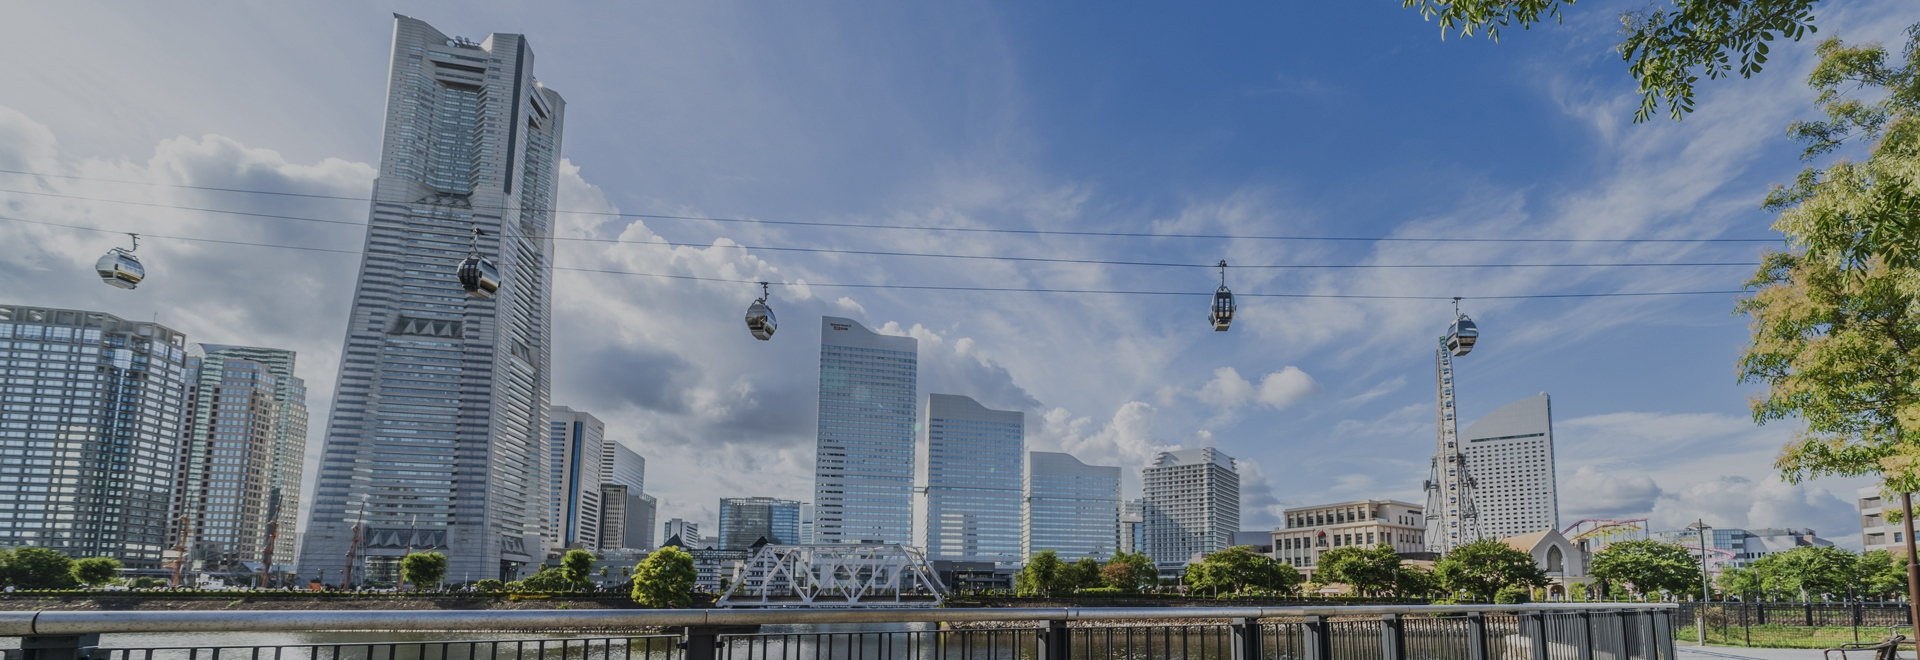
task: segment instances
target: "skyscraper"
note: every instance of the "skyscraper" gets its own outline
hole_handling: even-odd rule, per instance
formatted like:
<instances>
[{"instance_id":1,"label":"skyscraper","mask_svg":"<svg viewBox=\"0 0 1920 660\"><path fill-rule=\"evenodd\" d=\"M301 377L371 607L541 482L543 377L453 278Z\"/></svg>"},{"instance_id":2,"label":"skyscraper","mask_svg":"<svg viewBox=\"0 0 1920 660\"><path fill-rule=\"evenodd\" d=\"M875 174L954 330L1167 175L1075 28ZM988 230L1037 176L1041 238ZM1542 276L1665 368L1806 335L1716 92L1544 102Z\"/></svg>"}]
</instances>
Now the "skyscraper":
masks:
<instances>
[{"instance_id":1,"label":"skyscraper","mask_svg":"<svg viewBox=\"0 0 1920 660\"><path fill-rule=\"evenodd\" d=\"M815 541L820 544L865 543L911 544L917 388L917 339L875 334L849 318L822 317L815 503Z\"/></svg>"},{"instance_id":2,"label":"skyscraper","mask_svg":"<svg viewBox=\"0 0 1920 660\"><path fill-rule=\"evenodd\" d=\"M244 561L293 565L308 419L305 381L294 376L295 352L280 349L191 344L187 356L188 418L176 468L169 543L178 543L182 534L188 537L183 545L189 555L189 570L231 570Z\"/></svg>"},{"instance_id":3,"label":"skyscraper","mask_svg":"<svg viewBox=\"0 0 1920 660\"><path fill-rule=\"evenodd\" d=\"M445 551L450 574L516 580L527 566L543 560L550 510L547 453L553 212L564 111L564 99L533 78L534 55L522 35L496 33L478 43L443 34L421 21L396 14L380 165L315 497L300 563L303 577L338 583L352 556L354 578L393 576L399 557L409 549ZM492 299L467 298L453 273L476 229L483 231L474 249L498 267L502 286Z\"/></svg>"},{"instance_id":4,"label":"skyscraper","mask_svg":"<svg viewBox=\"0 0 1920 660\"><path fill-rule=\"evenodd\" d=\"M725 498L720 499L718 548L724 550L747 550L761 539L775 545L790 545L799 543L801 504L797 501L763 497Z\"/></svg>"},{"instance_id":5,"label":"skyscraper","mask_svg":"<svg viewBox=\"0 0 1920 660\"><path fill-rule=\"evenodd\" d=\"M662 545L678 544L683 548L691 550L705 547L705 540L700 534L698 524L689 522L679 518L672 518L663 525L663 538Z\"/></svg>"},{"instance_id":6,"label":"skyscraper","mask_svg":"<svg viewBox=\"0 0 1920 660\"><path fill-rule=\"evenodd\" d=\"M603 483L629 486L636 493L644 490L645 459L621 443L613 440L608 440L603 443L600 478Z\"/></svg>"},{"instance_id":7,"label":"skyscraper","mask_svg":"<svg viewBox=\"0 0 1920 660\"><path fill-rule=\"evenodd\" d=\"M549 445L550 516L554 526L553 542L563 547L595 548L600 545L598 537L601 526L603 454L604 424L590 414L563 406L552 406L551 411Z\"/></svg>"},{"instance_id":8,"label":"skyscraper","mask_svg":"<svg viewBox=\"0 0 1920 660\"><path fill-rule=\"evenodd\" d=\"M1485 537L1502 538L1559 528L1549 395L1542 393L1507 404L1475 421L1461 436L1467 463L1476 482L1474 489L1480 531Z\"/></svg>"},{"instance_id":9,"label":"skyscraper","mask_svg":"<svg viewBox=\"0 0 1920 660\"><path fill-rule=\"evenodd\" d=\"M1024 457L1024 413L988 409L969 397L945 394L929 394L927 408L926 512L921 543L929 559L976 562L994 562L1010 566L1021 562L1021 494Z\"/></svg>"},{"instance_id":10,"label":"skyscraper","mask_svg":"<svg viewBox=\"0 0 1920 660\"><path fill-rule=\"evenodd\" d=\"M601 550L628 549L649 550L653 548L653 537L652 533L657 507L657 500L628 485L607 483L601 485L601 496L602 508L599 538Z\"/></svg>"},{"instance_id":11,"label":"skyscraper","mask_svg":"<svg viewBox=\"0 0 1920 660\"><path fill-rule=\"evenodd\" d=\"M1031 452L1027 470L1022 514L1021 555L1024 560L1043 550L1055 550L1063 560L1074 561L1080 558L1107 559L1115 553L1120 529L1120 467L1088 466L1069 454L1050 452Z\"/></svg>"},{"instance_id":12,"label":"skyscraper","mask_svg":"<svg viewBox=\"0 0 1920 660\"><path fill-rule=\"evenodd\" d=\"M100 312L0 305L0 343L12 352L0 406L0 508L10 515L0 522L0 546L45 546L76 557L112 556L130 568L158 569L166 548L169 504L184 412L186 343L183 334L155 323L131 322Z\"/></svg>"},{"instance_id":13,"label":"skyscraper","mask_svg":"<svg viewBox=\"0 0 1920 660\"><path fill-rule=\"evenodd\" d=\"M1144 509L1147 554L1165 573L1179 570L1196 555L1215 552L1231 547L1233 533L1240 530L1239 477L1232 458L1211 447L1159 453L1152 465L1143 470Z\"/></svg>"}]
</instances>

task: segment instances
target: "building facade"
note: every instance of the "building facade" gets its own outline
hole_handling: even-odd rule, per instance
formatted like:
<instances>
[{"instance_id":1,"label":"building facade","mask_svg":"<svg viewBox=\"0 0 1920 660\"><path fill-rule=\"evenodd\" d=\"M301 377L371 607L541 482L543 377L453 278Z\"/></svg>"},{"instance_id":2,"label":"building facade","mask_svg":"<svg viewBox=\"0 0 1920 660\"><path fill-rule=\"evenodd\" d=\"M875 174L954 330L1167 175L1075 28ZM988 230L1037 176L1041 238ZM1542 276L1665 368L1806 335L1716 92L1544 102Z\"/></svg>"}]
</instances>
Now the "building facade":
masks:
<instances>
[{"instance_id":1,"label":"building facade","mask_svg":"<svg viewBox=\"0 0 1920 660\"><path fill-rule=\"evenodd\" d=\"M720 502L717 547L724 550L746 550L762 539L771 544L791 545L800 543L801 502L765 497L743 498L722 498Z\"/></svg>"},{"instance_id":2,"label":"building facade","mask_svg":"<svg viewBox=\"0 0 1920 660\"><path fill-rule=\"evenodd\" d=\"M590 414L563 406L553 406L550 411L548 452L550 493L550 519L553 523L552 542L560 548L598 548L602 509L601 491L606 440L603 423Z\"/></svg>"},{"instance_id":3,"label":"building facade","mask_svg":"<svg viewBox=\"0 0 1920 660\"><path fill-rule=\"evenodd\" d=\"M929 394L925 419L927 458L925 463L926 511L919 545L925 549L927 558L963 562L992 562L1009 566L1022 562L1022 474L1025 455L1023 412L991 410L969 397L945 394Z\"/></svg>"},{"instance_id":4,"label":"building facade","mask_svg":"<svg viewBox=\"0 0 1920 660\"><path fill-rule=\"evenodd\" d=\"M1030 452L1028 461L1021 520L1021 557L1023 562L1041 550L1054 550L1065 562L1088 558L1104 561L1112 556L1120 543L1120 467L1086 465L1070 454L1050 452Z\"/></svg>"},{"instance_id":5,"label":"building facade","mask_svg":"<svg viewBox=\"0 0 1920 660\"><path fill-rule=\"evenodd\" d=\"M822 544L910 544L913 540L912 520L917 411L917 339L873 333L850 318L822 317L815 498L815 542Z\"/></svg>"},{"instance_id":6,"label":"building facade","mask_svg":"<svg viewBox=\"0 0 1920 660\"><path fill-rule=\"evenodd\" d=\"M1304 574L1311 575L1320 555L1338 547L1389 545L1398 553L1408 555L1426 552L1426 524L1422 505L1390 500L1364 500L1286 509L1282 528L1271 532L1272 554L1277 560L1295 567Z\"/></svg>"},{"instance_id":7,"label":"building facade","mask_svg":"<svg viewBox=\"0 0 1920 660\"><path fill-rule=\"evenodd\" d=\"M649 550L654 547L652 531L657 510L657 499L622 484L601 484L601 499L603 506L599 536L600 550Z\"/></svg>"},{"instance_id":8,"label":"building facade","mask_svg":"<svg viewBox=\"0 0 1920 660\"><path fill-rule=\"evenodd\" d=\"M1125 500L1122 504L1119 531L1119 545L1122 550L1129 553L1142 554L1146 552L1146 541L1144 507L1144 501L1139 498Z\"/></svg>"},{"instance_id":9,"label":"building facade","mask_svg":"<svg viewBox=\"0 0 1920 660\"><path fill-rule=\"evenodd\" d=\"M701 536L698 524L686 521L679 518L674 518L667 521L663 527L662 545L675 545L687 549L705 548L706 540Z\"/></svg>"},{"instance_id":10,"label":"building facade","mask_svg":"<svg viewBox=\"0 0 1920 660\"><path fill-rule=\"evenodd\" d=\"M301 553L301 577L338 584L353 558L355 575L386 571L409 549L443 551L449 558L449 574L517 580L545 559L550 514L547 458L553 214L565 102L533 77L534 55L522 35L496 33L477 43L443 34L424 22L396 14L380 165L314 499ZM490 300L467 297L454 273L473 247L499 268L501 287Z\"/></svg>"},{"instance_id":11,"label":"building facade","mask_svg":"<svg viewBox=\"0 0 1920 660\"><path fill-rule=\"evenodd\" d=\"M600 479L602 483L623 485L628 486L635 492L644 492L645 459L621 443L613 440L605 440L603 444L602 466Z\"/></svg>"},{"instance_id":12,"label":"building facade","mask_svg":"<svg viewBox=\"0 0 1920 660\"><path fill-rule=\"evenodd\" d=\"M1874 486L1858 489L1856 496L1862 529L1863 551L1884 550L1904 553L1904 524L1888 522L1885 514L1890 511L1900 512L1899 498L1889 501L1884 499L1880 487Z\"/></svg>"},{"instance_id":13,"label":"building facade","mask_svg":"<svg viewBox=\"0 0 1920 660\"><path fill-rule=\"evenodd\" d=\"M1147 554L1165 575L1181 571L1189 562L1231 546L1233 533L1240 528L1240 505L1239 476L1232 458L1213 447L1159 453L1153 464L1143 470L1143 497Z\"/></svg>"},{"instance_id":14,"label":"building facade","mask_svg":"<svg viewBox=\"0 0 1920 660\"><path fill-rule=\"evenodd\" d=\"M187 554L187 570L228 571L241 568L244 562L293 565L308 419L305 382L294 375L296 353L280 349L190 344L187 359L187 418L175 470L169 532L169 545Z\"/></svg>"},{"instance_id":15,"label":"building facade","mask_svg":"<svg viewBox=\"0 0 1920 660\"><path fill-rule=\"evenodd\" d=\"M0 348L9 358L0 395L0 508L10 515L0 522L0 546L48 546L74 557L111 556L133 570L160 570L166 545L175 468L185 419L187 345L183 334L159 324L129 321L98 312L0 304Z\"/></svg>"},{"instance_id":16,"label":"building facade","mask_svg":"<svg viewBox=\"0 0 1920 660\"><path fill-rule=\"evenodd\" d=\"M1467 463L1476 482L1473 491L1480 537L1501 539L1559 527L1549 395L1544 393L1507 404L1475 421L1461 436Z\"/></svg>"}]
</instances>

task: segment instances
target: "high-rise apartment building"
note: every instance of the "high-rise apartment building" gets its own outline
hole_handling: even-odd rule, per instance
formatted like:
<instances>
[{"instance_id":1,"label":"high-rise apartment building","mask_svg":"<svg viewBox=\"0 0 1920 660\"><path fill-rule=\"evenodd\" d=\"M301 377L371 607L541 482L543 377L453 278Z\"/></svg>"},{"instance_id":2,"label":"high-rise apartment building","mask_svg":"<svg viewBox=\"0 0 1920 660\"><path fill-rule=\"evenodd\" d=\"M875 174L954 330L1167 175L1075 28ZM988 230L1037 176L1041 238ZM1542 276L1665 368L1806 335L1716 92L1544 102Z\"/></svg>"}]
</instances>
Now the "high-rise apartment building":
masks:
<instances>
[{"instance_id":1,"label":"high-rise apartment building","mask_svg":"<svg viewBox=\"0 0 1920 660\"><path fill-rule=\"evenodd\" d=\"M516 580L545 558L550 509L547 462L553 213L565 100L533 78L534 55L522 35L496 33L477 43L441 33L424 22L396 14L380 165L312 509L300 563L303 577L339 583L352 557L354 578L391 575L407 549L443 551L449 558L449 575ZM455 276L455 266L469 254L469 240L499 271L501 286L490 300L467 297Z\"/></svg>"},{"instance_id":2,"label":"high-rise apartment building","mask_svg":"<svg viewBox=\"0 0 1920 660\"><path fill-rule=\"evenodd\" d=\"M604 424L589 413L562 406L553 406L550 411L548 450L551 518L554 526L553 542L562 547L577 548L598 548L602 509L601 492L605 441Z\"/></svg>"},{"instance_id":3,"label":"high-rise apartment building","mask_svg":"<svg viewBox=\"0 0 1920 660\"><path fill-rule=\"evenodd\" d=\"M645 459L618 441L606 440L603 444L603 453L601 459L601 473L600 478L603 483L629 486L636 493L644 490Z\"/></svg>"},{"instance_id":4,"label":"high-rise apartment building","mask_svg":"<svg viewBox=\"0 0 1920 660\"><path fill-rule=\"evenodd\" d=\"M720 499L718 548L724 550L746 550L763 539L769 544L792 545L800 542L801 503L797 501L763 497L725 498Z\"/></svg>"},{"instance_id":5,"label":"high-rise apartment building","mask_svg":"<svg viewBox=\"0 0 1920 660\"><path fill-rule=\"evenodd\" d=\"M1196 448L1158 454L1153 464L1143 470L1144 510L1147 554L1165 574L1178 571L1198 556L1226 549L1232 545L1232 534L1240 528L1239 476L1232 458L1214 448Z\"/></svg>"},{"instance_id":6,"label":"high-rise apartment building","mask_svg":"<svg viewBox=\"0 0 1920 660\"><path fill-rule=\"evenodd\" d=\"M631 549L638 550L649 550L653 548L653 537L652 533L657 507L657 500L629 486L621 484L601 484L601 500L603 504L599 537L601 550Z\"/></svg>"},{"instance_id":7,"label":"high-rise apartment building","mask_svg":"<svg viewBox=\"0 0 1920 660\"><path fill-rule=\"evenodd\" d=\"M679 518L674 518L667 521L663 527L663 538L662 545L679 544L679 546L688 549L705 548L705 539L701 536L698 524L689 522Z\"/></svg>"},{"instance_id":8,"label":"high-rise apartment building","mask_svg":"<svg viewBox=\"0 0 1920 660\"><path fill-rule=\"evenodd\" d=\"M160 569L166 544L173 475L185 413L185 338L181 333L155 323L127 321L101 312L0 305L0 349L10 357L0 396L0 509L9 515L0 521L0 546L42 546L77 557L112 556L131 569Z\"/></svg>"},{"instance_id":9,"label":"high-rise apartment building","mask_svg":"<svg viewBox=\"0 0 1920 660\"><path fill-rule=\"evenodd\" d=\"M296 353L282 349L190 344L187 359L187 420L176 467L169 542L188 552L188 569L222 571L238 568L241 561L293 565L308 419L305 382L294 375Z\"/></svg>"},{"instance_id":10,"label":"high-rise apartment building","mask_svg":"<svg viewBox=\"0 0 1920 660\"><path fill-rule=\"evenodd\" d=\"M1041 550L1054 550L1066 562L1088 557L1103 561L1114 554L1119 540L1121 471L1119 467L1086 465L1070 454L1050 452L1030 452L1025 481L1021 541L1023 561Z\"/></svg>"},{"instance_id":11,"label":"high-rise apartment building","mask_svg":"<svg viewBox=\"0 0 1920 660\"><path fill-rule=\"evenodd\" d=\"M1460 435L1467 463L1474 481L1473 495L1478 514L1478 526L1481 537L1499 539L1551 529L1559 529L1549 396L1543 393L1510 403L1480 418Z\"/></svg>"},{"instance_id":12,"label":"high-rise apartment building","mask_svg":"<svg viewBox=\"0 0 1920 660\"><path fill-rule=\"evenodd\" d=\"M822 317L815 499L815 542L822 544L911 544L915 462L917 382L917 339L875 334L850 318Z\"/></svg>"},{"instance_id":13,"label":"high-rise apartment building","mask_svg":"<svg viewBox=\"0 0 1920 660\"><path fill-rule=\"evenodd\" d=\"M988 409L969 397L945 394L929 394L926 414L927 459L925 463L926 511L920 542L929 560L992 562L1011 567L1021 562L1022 473L1025 458L1024 413Z\"/></svg>"}]
</instances>

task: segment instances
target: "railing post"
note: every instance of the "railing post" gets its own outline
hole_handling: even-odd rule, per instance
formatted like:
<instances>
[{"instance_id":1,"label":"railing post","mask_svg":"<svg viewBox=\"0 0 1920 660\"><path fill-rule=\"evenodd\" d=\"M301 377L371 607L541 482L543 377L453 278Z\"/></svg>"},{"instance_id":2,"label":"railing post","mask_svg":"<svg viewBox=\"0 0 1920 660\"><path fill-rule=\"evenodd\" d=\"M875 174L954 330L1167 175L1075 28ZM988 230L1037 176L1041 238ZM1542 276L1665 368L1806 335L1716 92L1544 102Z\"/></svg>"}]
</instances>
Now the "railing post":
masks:
<instances>
[{"instance_id":1,"label":"railing post","mask_svg":"<svg viewBox=\"0 0 1920 660\"><path fill-rule=\"evenodd\" d=\"M1548 660L1544 613L1539 611L1521 613L1523 633L1529 641L1530 650L1528 656L1529 660Z\"/></svg>"},{"instance_id":2,"label":"railing post","mask_svg":"<svg viewBox=\"0 0 1920 660\"><path fill-rule=\"evenodd\" d=\"M1466 615L1468 627L1468 646L1469 652L1467 660L1489 660L1484 612L1471 612Z\"/></svg>"},{"instance_id":3,"label":"railing post","mask_svg":"<svg viewBox=\"0 0 1920 660\"><path fill-rule=\"evenodd\" d=\"M83 635L30 635L21 637L20 648L16 651L8 651L8 660L86 660L91 657L99 642L99 634L85 634Z\"/></svg>"},{"instance_id":4,"label":"railing post","mask_svg":"<svg viewBox=\"0 0 1920 660\"><path fill-rule=\"evenodd\" d=\"M1614 613L1619 620L1620 636L1620 656L1615 660L1630 660L1635 657L1636 651L1634 643L1639 636L1634 628L1639 624L1633 612L1622 610Z\"/></svg>"},{"instance_id":5,"label":"railing post","mask_svg":"<svg viewBox=\"0 0 1920 660\"><path fill-rule=\"evenodd\" d=\"M1677 660L1677 654L1672 627L1671 614L1669 610L1662 609L1649 612L1653 624L1654 638L1652 645L1659 660ZM1704 617L1695 617L1695 625L1704 625Z\"/></svg>"},{"instance_id":6,"label":"railing post","mask_svg":"<svg viewBox=\"0 0 1920 660\"><path fill-rule=\"evenodd\" d=\"M1592 616L1590 611L1583 611L1578 612L1581 631L1581 639L1578 651L1578 660L1594 660L1594 640Z\"/></svg>"},{"instance_id":7,"label":"railing post","mask_svg":"<svg viewBox=\"0 0 1920 660\"><path fill-rule=\"evenodd\" d=\"M1262 646L1263 642L1262 632L1257 619L1247 618L1236 618L1231 622L1232 646L1231 660L1261 660L1263 656Z\"/></svg>"},{"instance_id":8,"label":"railing post","mask_svg":"<svg viewBox=\"0 0 1920 660\"><path fill-rule=\"evenodd\" d=\"M1063 620L1049 620L1042 633L1039 657L1042 660L1068 660L1070 656L1070 641L1067 622Z\"/></svg>"},{"instance_id":9,"label":"railing post","mask_svg":"<svg viewBox=\"0 0 1920 660\"><path fill-rule=\"evenodd\" d=\"M715 660L719 657L718 648L718 639L721 635L732 634L751 634L759 631L760 625L716 625L712 626L689 626L684 629L684 637L679 646L683 651L682 660Z\"/></svg>"},{"instance_id":10,"label":"railing post","mask_svg":"<svg viewBox=\"0 0 1920 660\"><path fill-rule=\"evenodd\" d=\"M1805 617L1805 626L1810 628L1814 626L1814 606L1809 602L1804 605Z\"/></svg>"},{"instance_id":11,"label":"railing post","mask_svg":"<svg viewBox=\"0 0 1920 660\"><path fill-rule=\"evenodd\" d=\"M1381 618L1381 660L1406 660L1407 654L1405 646L1404 623L1400 614L1383 614Z\"/></svg>"},{"instance_id":12,"label":"railing post","mask_svg":"<svg viewBox=\"0 0 1920 660\"><path fill-rule=\"evenodd\" d=\"M1303 640L1303 660L1331 660L1333 656L1330 646L1330 632L1328 622L1324 616L1314 615L1304 617L1305 634Z\"/></svg>"}]
</instances>

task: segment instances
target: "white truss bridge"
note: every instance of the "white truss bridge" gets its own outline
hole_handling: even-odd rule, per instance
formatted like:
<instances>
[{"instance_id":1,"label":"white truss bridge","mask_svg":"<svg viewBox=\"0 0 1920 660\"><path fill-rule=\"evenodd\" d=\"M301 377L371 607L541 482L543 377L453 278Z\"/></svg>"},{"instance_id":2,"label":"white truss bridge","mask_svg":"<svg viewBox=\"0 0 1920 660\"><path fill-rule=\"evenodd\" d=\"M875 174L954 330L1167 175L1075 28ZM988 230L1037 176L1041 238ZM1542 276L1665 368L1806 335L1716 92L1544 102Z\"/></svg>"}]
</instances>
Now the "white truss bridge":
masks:
<instances>
[{"instance_id":1,"label":"white truss bridge","mask_svg":"<svg viewBox=\"0 0 1920 660\"><path fill-rule=\"evenodd\" d=\"M936 607L945 601L946 591L918 550L902 545L765 545L735 569L731 585L716 603L718 607L817 608L863 608Z\"/></svg>"}]
</instances>

